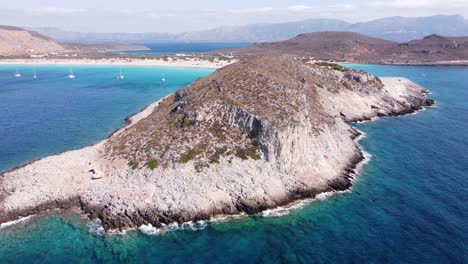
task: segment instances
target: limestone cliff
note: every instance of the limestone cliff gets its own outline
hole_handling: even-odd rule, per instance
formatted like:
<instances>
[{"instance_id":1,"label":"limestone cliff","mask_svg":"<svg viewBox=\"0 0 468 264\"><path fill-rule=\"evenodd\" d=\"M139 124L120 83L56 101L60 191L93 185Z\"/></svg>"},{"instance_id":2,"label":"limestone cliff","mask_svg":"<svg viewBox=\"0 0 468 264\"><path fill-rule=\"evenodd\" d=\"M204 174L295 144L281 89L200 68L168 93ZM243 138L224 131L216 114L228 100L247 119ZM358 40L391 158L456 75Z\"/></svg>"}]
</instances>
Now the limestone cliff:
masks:
<instances>
[{"instance_id":1,"label":"limestone cliff","mask_svg":"<svg viewBox=\"0 0 468 264\"><path fill-rule=\"evenodd\" d=\"M269 55L249 58L223 68L151 106L137 116L130 119L127 127L94 146L46 158L3 174L0 179L0 222L14 219L26 214L35 213L54 207L68 208L75 206L94 217L101 219L106 229L134 227L150 223L155 227L175 221L180 222L202 219L218 214L254 213L302 198L313 197L321 192L347 189L351 184L349 174L364 157L354 140L359 134L346 122L370 119L374 117L409 113L434 103L425 97L426 91L409 80L400 78L380 79L367 73L328 65L310 65L287 55Z\"/></svg>"}]
</instances>

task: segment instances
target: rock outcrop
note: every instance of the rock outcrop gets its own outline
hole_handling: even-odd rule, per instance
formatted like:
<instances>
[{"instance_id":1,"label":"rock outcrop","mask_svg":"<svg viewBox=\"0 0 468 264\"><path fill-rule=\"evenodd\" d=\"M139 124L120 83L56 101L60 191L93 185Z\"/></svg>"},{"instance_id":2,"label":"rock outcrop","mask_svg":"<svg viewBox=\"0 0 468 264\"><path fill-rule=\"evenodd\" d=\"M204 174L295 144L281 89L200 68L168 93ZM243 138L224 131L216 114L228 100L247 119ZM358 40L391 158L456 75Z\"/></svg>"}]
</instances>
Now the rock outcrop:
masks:
<instances>
[{"instance_id":1,"label":"rock outcrop","mask_svg":"<svg viewBox=\"0 0 468 264\"><path fill-rule=\"evenodd\" d=\"M57 207L63 208L78 207L93 218L99 218L106 229L121 229L148 224L159 226L166 223L206 219L218 214L252 213L286 204L297 199L312 197L322 192L348 189L351 185L350 174L363 157L354 139L360 134L346 122L370 119L374 117L410 113L434 102L425 96L425 90L405 78L391 78L380 79L368 73L336 67L311 65L286 55L251 57L223 68L151 106L130 120L131 124L104 141L90 147L45 158L3 174L0 178L0 222Z\"/></svg>"}]
</instances>

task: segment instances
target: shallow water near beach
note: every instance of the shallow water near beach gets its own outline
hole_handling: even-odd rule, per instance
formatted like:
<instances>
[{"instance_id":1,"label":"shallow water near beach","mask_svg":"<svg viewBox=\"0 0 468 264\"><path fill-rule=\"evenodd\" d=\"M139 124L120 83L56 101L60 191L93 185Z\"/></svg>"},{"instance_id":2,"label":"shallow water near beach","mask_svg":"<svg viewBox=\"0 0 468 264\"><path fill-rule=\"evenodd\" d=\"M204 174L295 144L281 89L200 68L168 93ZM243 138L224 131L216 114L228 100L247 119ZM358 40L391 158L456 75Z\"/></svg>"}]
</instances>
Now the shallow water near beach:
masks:
<instances>
[{"instance_id":1,"label":"shallow water near beach","mask_svg":"<svg viewBox=\"0 0 468 264\"><path fill-rule=\"evenodd\" d=\"M122 67L122 72L125 78L120 80L116 79L121 69L117 66L75 66L71 68L77 79L67 79L70 70L70 66L19 66L18 70L23 76L19 78L14 77L16 66L0 66L0 171L4 171L18 165L31 160L73 149L77 149L96 143L105 138L115 130L123 126L125 118L140 111L143 107L191 83L196 79L210 74L213 70L208 69L146 67ZM33 79L35 67L37 79ZM166 81L161 81L165 75Z\"/></svg>"},{"instance_id":2,"label":"shallow water near beach","mask_svg":"<svg viewBox=\"0 0 468 264\"><path fill-rule=\"evenodd\" d=\"M210 52L218 50L238 48L245 47L250 45L253 43L245 42L163 42L159 43L137 43L148 48L149 50L123 51L112 51L108 53L131 54L137 55L146 54L193 54Z\"/></svg>"},{"instance_id":3,"label":"shallow water near beach","mask_svg":"<svg viewBox=\"0 0 468 264\"><path fill-rule=\"evenodd\" d=\"M321 200L316 200L282 217L268 217L256 216L219 223L198 226L195 232L189 227L152 236L136 231L104 238L96 234L95 227L79 215L68 213L33 218L0 230L0 263L135 263L139 262L202 263L210 262L241 263L263 262L272 263L292 262L311 263L468 263L468 130L468 67L415 67L352 65L351 67L366 70L381 76L405 76L424 86L432 92L431 97L437 101L437 106L413 115L385 119L354 125L367 135L359 143L373 158L364 166L351 191ZM124 71L129 76L140 76L132 81L130 77L121 83L114 79L116 70L108 67L86 67L74 69L79 78L72 81L63 78L69 69L57 66L43 68L49 76L37 82L28 78L13 79L14 67L1 66L0 71L0 170L5 170L29 160L95 143L123 125L122 119L145 105L210 72L210 70L149 68L136 67ZM162 72L178 74L179 78L170 78L166 87L159 83Z\"/></svg>"}]
</instances>

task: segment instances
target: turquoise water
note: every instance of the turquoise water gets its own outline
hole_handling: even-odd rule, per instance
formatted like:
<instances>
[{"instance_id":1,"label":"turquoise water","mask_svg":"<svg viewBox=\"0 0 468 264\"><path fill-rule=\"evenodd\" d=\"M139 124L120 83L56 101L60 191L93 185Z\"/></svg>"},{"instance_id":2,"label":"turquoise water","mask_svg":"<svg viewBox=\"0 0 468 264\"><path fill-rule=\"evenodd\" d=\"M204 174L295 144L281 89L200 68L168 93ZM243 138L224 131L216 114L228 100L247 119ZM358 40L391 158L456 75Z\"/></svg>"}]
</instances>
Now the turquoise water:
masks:
<instances>
[{"instance_id":1,"label":"turquoise water","mask_svg":"<svg viewBox=\"0 0 468 264\"><path fill-rule=\"evenodd\" d=\"M196 79L211 73L211 69L168 68L152 67L123 67L122 71L126 78L121 80L116 78L119 73L119 68L106 66L99 67L93 66L76 66L72 68L77 79L66 79L69 71L69 66L41 66L36 69L38 78L32 79L34 70L33 66L23 66L18 69L24 75L20 78L14 78L15 66L0 66L0 172L28 161L53 154L90 145L102 140L116 129L122 127L124 119L131 114L135 113L148 104L192 82ZM162 75L166 76L167 82L161 82Z\"/></svg>"},{"instance_id":2,"label":"turquoise water","mask_svg":"<svg viewBox=\"0 0 468 264\"><path fill-rule=\"evenodd\" d=\"M357 179L351 192L334 196L326 200L313 202L307 206L286 216L274 218L256 216L241 220L209 225L202 230L178 230L155 236L144 235L136 231L123 236L101 237L90 231L86 221L73 214L56 214L46 217L34 219L0 231L0 263L134 263L140 262L159 263L251 263L255 262L282 263L468 263L468 154L468 85L465 80L468 75L468 68L458 67L423 67L367 66L352 66L367 70L381 76L406 76L425 86L434 93L430 96L438 102L436 107L420 113L403 117L381 119L375 122L355 125L367 134L360 144L373 156ZM108 124L90 140L85 133L79 134L83 144L105 137L105 133L121 125L121 118L116 123L102 119ZM137 96L131 91L124 92L126 100L134 100L128 96L142 97L140 106L135 103L130 113L150 101L149 96L160 97L149 92ZM71 88L67 91L77 94L98 88L86 85L85 88ZM35 101L33 96L27 107L19 107L14 114L10 109L10 116L19 115ZM68 95L57 95L58 89L43 90L51 97ZM58 117L51 117L35 124L42 126ZM129 113L111 114L103 118L123 117ZM61 133L53 133L58 142L67 136ZM95 116L82 116L80 123L90 118L96 121ZM29 80L24 85L11 91L27 89ZM97 75L100 80L91 85L109 82ZM116 89L112 95L118 98L122 90ZM87 107L93 108L94 101L87 100ZM3 129L5 111L0 111ZM14 81L2 79L2 89L6 89L4 83ZM17 150L12 156L26 154ZM4 139L0 137L1 149L5 144ZM23 91L20 96L27 97L28 93ZM101 95L111 97L111 91Z\"/></svg>"},{"instance_id":3,"label":"turquoise water","mask_svg":"<svg viewBox=\"0 0 468 264\"><path fill-rule=\"evenodd\" d=\"M204 53L213 51L217 50L237 48L245 47L252 44L248 42L175 42L177 43L169 42L164 42L162 43L138 43L150 49L151 50L133 51L115 51L110 53L131 54L179 54L177 53L189 54Z\"/></svg>"}]
</instances>

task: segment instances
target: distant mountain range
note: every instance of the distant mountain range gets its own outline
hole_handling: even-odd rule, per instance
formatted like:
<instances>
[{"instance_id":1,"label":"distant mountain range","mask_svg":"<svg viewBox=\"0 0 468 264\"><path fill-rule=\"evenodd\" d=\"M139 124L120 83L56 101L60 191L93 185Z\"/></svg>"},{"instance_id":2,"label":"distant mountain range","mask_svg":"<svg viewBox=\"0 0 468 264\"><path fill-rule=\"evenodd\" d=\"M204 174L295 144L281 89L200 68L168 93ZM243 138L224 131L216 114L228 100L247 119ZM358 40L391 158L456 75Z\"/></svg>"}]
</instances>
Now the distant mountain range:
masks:
<instances>
[{"instance_id":1,"label":"distant mountain range","mask_svg":"<svg viewBox=\"0 0 468 264\"><path fill-rule=\"evenodd\" d=\"M179 36L179 39L193 41L239 41L254 42L279 41L289 39L303 33L327 31L346 31L344 29L349 27L350 24L344 21L331 19L312 19L304 21L284 23L268 24L257 24L244 26L224 27L217 28L210 30L184 33Z\"/></svg>"},{"instance_id":2,"label":"distant mountain range","mask_svg":"<svg viewBox=\"0 0 468 264\"><path fill-rule=\"evenodd\" d=\"M217 51L211 52L212 55L226 55L245 56L269 53L291 54L303 58L319 60L330 60L342 62L397 64L413 64L468 63L468 37L454 37L431 34L421 39L417 39L406 42L399 42L372 37L353 32L328 31L322 32L305 33L288 40L275 42L259 42L243 48ZM36 32L15 27L7 26L0 26L0 57L17 56L47 55L60 56L65 55L103 57L103 51L116 50L148 49L141 45L126 43L111 42L97 43L84 43L60 42ZM339 21L328 20L321 25L322 29L326 25L339 26Z\"/></svg>"},{"instance_id":3,"label":"distant mountain range","mask_svg":"<svg viewBox=\"0 0 468 264\"><path fill-rule=\"evenodd\" d=\"M468 36L468 20L459 15L437 15L426 17L413 18L397 17L390 17L367 22L351 23L334 19L312 19L295 22L268 24L257 24L242 26L221 27L209 30L184 33L180 34L160 33L95 33L71 32L53 28L29 28L57 40L67 42L130 42L137 43L171 41L213 41L236 42L269 42L286 40L303 33L315 32L334 31L354 32L378 38L400 42L405 42L433 34L438 34L446 36Z\"/></svg>"},{"instance_id":4,"label":"distant mountain range","mask_svg":"<svg viewBox=\"0 0 468 264\"><path fill-rule=\"evenodd\" d=\"M318 32L302 34L286 41L267 43L258 43L244 48L221 51L218 53L230 54L238 56L245 56L271 53L290 54L317 60L332 60L340 62L345 62L387 64L434 64L443 63L452 64L456 61L468 61L468 37L450 37L433 34L420 39L402 43L370 37L358 33L348 32Z\"/></svg>"},{"instance_id":5,"label":"distant mountain range","mask_svg":"<svg viewBox=\"0 0 468 264\"><path fill-rule=\"evenodd\" d=\"M65 31L57 28L45 27L28 27L27 29L35 31L55 39L63 42L86 43L118 42L138 43L168 41L178 41L177 35L166 33L107 33L85 32L81 32Z\"/></svg>"},{"instance_id":6,"label":"distant mountain range","mask_svg":"<svg viewBox=\"0 0 468 264\"><path fill-rule=\"evenodd\" d=\"M462 16L456 15L449 16L445 15L440 15L436 16L415 18L393 17L362 23L356 23L351 25L346 31L354 32L383 39L391 40L399 42L405 42L416 39L419 39L432 34L455 37L464 36L468 36L468 20Z\"/></svg>"}]
</instances>

